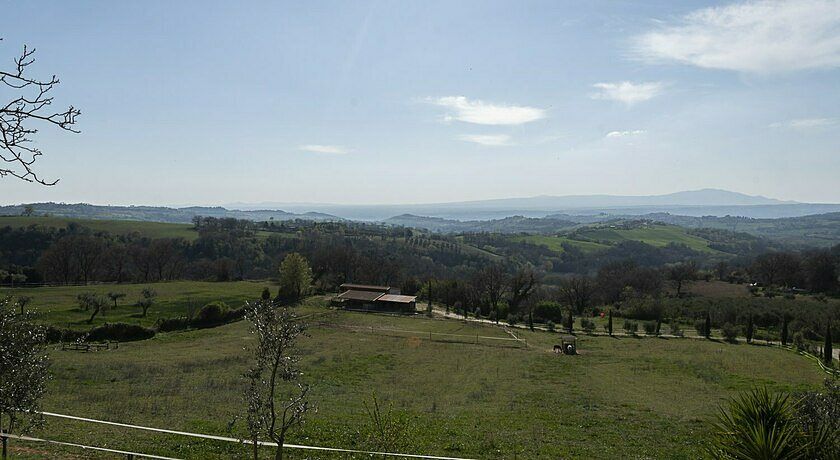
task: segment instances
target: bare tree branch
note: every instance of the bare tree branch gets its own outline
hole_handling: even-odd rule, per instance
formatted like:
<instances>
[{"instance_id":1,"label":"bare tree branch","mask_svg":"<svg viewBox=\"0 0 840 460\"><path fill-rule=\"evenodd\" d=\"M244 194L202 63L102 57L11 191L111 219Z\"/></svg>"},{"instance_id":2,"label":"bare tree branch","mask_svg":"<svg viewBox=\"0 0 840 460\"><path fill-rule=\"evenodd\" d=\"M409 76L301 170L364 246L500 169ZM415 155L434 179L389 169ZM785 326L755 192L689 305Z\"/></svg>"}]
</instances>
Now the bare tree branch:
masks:
<instances>
[{"instance_id":1,"label":"bare tree branch","mask_svg":"<svg viewBox=\"0 0 840 460\"><path fill-rule=\"evenodd\" d=\"M66 131L79 133L74 127L81 112L72 106L63 111L53 112L50 108L53 102L50 91L61 82L55 75L48 79L40 79L27 75L28 67L35 62L35 49L30 49L25 44L19 57L14 58L14 71L0 71L0 88L4 87L13 94L12 99L0 108L0 178L8 176L31 182L49 186L57 184L58 180L44 180L32 168L38 157L43 155L41 150L33 146L38 124L52 125Z\"/></svg>"}]
</instances>

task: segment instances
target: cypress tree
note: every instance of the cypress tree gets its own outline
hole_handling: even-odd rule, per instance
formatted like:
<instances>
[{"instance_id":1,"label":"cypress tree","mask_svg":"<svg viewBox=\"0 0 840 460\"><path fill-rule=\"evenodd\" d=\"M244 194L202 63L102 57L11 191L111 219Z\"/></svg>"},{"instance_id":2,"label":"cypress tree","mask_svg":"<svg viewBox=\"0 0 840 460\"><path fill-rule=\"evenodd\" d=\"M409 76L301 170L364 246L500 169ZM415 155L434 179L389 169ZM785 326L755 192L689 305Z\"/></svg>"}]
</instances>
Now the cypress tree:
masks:
<instances>
[{"instance_id":1,"label":"cypress tree","mask_svg":"<svg viewBox=\"0 0 840 460\"><path fill-rule=\"evenodd\" d=\"M711 321L710 314L707 310L706 320L705 318L704 335L706 339L710 338L711 332Z\"/></svg>"},{"instance_id":2,"label":"cypress tree","mask_svg":"<svg viewBox=\"0 0 840 460\"><path fill-rule=\"evenodd\" d=\"M573 333L573 318L572 311L570 308L569 311L567 323L567 328L569 333Z\"/></svg>"},{"instance_id":3,"label":"cypress tree","mask_svg":"<svg viewBox=\"0 0 840 460\"><path fill-rule=\"evenodd\" d=\"M613 336L613 318L612 311L610 308L608 316L608 332L609 336Z\"/></svg>"},{"instance_id":4,"label":"cypress tree","mask_svg":"<svg viewBox=\"0 0 840 460\"><path fill-rule=\"evenodd\" d=\"M748 318L748 322L746 332L746 337L747 343L751 343L754 333L754 327L752 314L750 314Z\"/></svg>"},{"instance_id":5,"label":"cypress tree","mask_svg":"<svg viewBox=\"0 0 840 460\"><path fill-rule=\"evenodd\" d=\"M783 321L781 333L781 341L783 346L787 346L788 334L788 322L787 315L783 315Z\"/></svg>"},{"instance_id":6,"label":"cypress tree","mask_svg":"<svg viewBox=\"0 0 840 460\"><path fill-rule=\"evenodd\" d=\"M833 358L833 346L831 332L831 323L829 322L826 328L824 349L823 358L826 365L831 365Z\"/></svg>"}]
</instances>

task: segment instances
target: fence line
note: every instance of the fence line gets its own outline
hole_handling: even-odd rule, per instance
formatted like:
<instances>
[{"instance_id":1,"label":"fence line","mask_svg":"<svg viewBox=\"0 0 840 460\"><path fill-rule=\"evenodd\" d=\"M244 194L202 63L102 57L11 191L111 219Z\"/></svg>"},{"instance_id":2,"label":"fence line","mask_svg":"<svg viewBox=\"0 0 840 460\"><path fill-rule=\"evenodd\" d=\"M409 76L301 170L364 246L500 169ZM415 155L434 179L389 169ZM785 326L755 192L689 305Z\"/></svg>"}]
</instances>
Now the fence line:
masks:
<instances>
[{"instance_id":1,"label":"fence line","mask_svg":"<svg viewBox=\"0 0 840 460\"><path fill-rule=\"evenodd\" d=\"M180 460L176 458L153 455L127 451L118 450L67 442L51 440L42 438L38 438L26 436L9 434L3 434L2 436L7 438L33 442L41 442L58 445L80 448L86 450L91 450L118 454L125 455L129 458L137 457L154 459L159 460Z\"/></svg>"},{"instance_id":2,"label":"fence line","mask_svg":"<svg viewBox=\"0 0 840 460\"><path fill-rule=\"evenodd\" d=\"M56 413L38 411L39 414L47 416L87 422L161 433L178 435L182 436L252 445L254 441L221 436L203 434L143 426L88 418ZM413 458L437 460L472 460L467 458L436 456L429 455L397 453L335 448L284 443L282 447L286 448L319 451L326 452L349 453L407 458ZM277 443L266 441L258 441L258 445L272 447L277 447ZM152 458L166 458L164 457L156 457L152 456Z\"/></svg>"}]
</instances>

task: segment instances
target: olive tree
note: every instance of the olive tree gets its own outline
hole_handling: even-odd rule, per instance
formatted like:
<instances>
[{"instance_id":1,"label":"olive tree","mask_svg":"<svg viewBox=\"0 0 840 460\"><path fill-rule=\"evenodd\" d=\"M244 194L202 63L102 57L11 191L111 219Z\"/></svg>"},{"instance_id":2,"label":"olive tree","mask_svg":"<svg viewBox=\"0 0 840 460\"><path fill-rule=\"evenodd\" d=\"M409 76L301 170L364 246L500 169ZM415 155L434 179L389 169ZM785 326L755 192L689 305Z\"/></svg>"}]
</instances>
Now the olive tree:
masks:
<instances>
[{"instance_id":1,"label":"olive tree","mask_svg":"<svg viewBox=\"0 0 840 460\"><path fill-rule=\"evenodd\" d=\"M22 432L39 424L41 419L38 413L40 408L39 402L46 389L49 362L45 349L45 329L35 323L34 313L29 310L19 312L17 306L7 299L0 299L0 441L2 441L2 458L6 459L8 439L5 435Z\"/></svg>"},{"instance_id":2,"label":"olive tree","mask_svg":"<svg viewBox=\"0 0 840 460\"><path fill-rule=\"evenodd\" d=\"M142 311L142 316L146 318L148 310L154 303L155 299L157 295L156 291L150 288L143 288L141 292L140 296L136 304L141 307Z\"/></svg>"},{"instance_id":3,"label":"olive tree","mask_svg":"<svg viewBox=\"0 0 840 460\"><path fill-rule=\"evenodd\" d=\"M248 430L253 446L254 459L258 459L259 438L267 437L276 443L275 459L283 459L283 444L290 429L303 423L305 414L313 408L308 399L309 387L298 380L302 374L298 367L299 357L296 344L298 337L305 333L305 327L298 319L292 310L285 307L277 308L271 301L259 301L246 304L246 318L250 323L250 333L256 338L256 345L251 349L254 363L247 373L248 384L245 395L247 406L247 422Z\"/></svg>"}]
</instances>

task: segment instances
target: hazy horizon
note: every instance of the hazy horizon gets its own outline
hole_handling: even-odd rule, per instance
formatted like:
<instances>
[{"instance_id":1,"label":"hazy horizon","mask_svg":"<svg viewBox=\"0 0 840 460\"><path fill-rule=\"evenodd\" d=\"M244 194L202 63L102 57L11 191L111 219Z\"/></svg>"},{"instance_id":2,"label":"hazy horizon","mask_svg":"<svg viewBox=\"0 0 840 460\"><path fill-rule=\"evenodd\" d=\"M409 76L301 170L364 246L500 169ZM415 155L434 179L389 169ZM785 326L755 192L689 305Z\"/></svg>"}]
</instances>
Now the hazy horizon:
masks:
<instances>
[{"instance_id":1,"label":"hazy horizon","mask_svg":"<svg viewBox=\"0 0 840 460\"><path fill-rule=\"evenodd\" d=\"M840 3L832 0L809 0L800 2L591 2L571 4L551 2L297 3L256 2L248 8L222 2L66 3L8 3L0 20L0 59L9 65L24 43L37 49L33 75L58 75L62 83L52 91L58 108L72 104L82 110L77 135L45 129L37 134L37 146L46 153L36 163L41 177L62 180L53 188L0 178L1 202L12 203L48 201L108 204L187 204L216 205L260 202L362 204L438 203L546 195L654 195L709 187L802 202L840 203L840 91Z\"/></svg>"}]
</instances>

